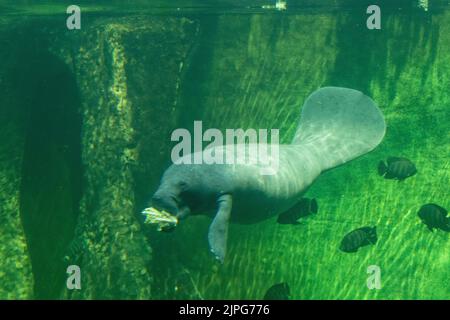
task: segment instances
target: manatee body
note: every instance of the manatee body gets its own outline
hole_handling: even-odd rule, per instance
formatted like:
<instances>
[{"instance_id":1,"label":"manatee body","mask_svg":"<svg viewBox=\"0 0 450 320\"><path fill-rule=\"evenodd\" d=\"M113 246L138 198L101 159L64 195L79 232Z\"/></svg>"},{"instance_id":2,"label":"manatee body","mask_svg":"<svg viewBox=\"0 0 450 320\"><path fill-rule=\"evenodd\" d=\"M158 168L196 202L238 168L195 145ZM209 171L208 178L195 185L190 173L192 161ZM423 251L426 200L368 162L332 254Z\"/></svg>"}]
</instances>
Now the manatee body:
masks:
<instances>
[{"instance_id":1,"label":"manatee body","mask_svg":"<svg viewBox=\"0 0 450 320\"><path fill-rule=\"evenodd\" d=\"M274 157L278 156L278 166L272 174L261 174L266 165L256 161L248 161L244 164L174 164L165 171L158 189L151 199L151 205L157 209L166 211L182 219L190 214L205 214L213 217L208 234L210 249L217 259L222 262L225 256L229 222L246 223L256 223L281 213L291 208L300 200L303 193L321 173L371 151L382 141L385 133L385 123L381 112L372 100L357 90L334 87L326 87L318 90L308 97L302 109L300 123L291 144L279 145L279 153L270 155L269 163L276 163ZM226 145L213 149L218 154L227 153L234 145Z\"/></svg>"}]
</instances>

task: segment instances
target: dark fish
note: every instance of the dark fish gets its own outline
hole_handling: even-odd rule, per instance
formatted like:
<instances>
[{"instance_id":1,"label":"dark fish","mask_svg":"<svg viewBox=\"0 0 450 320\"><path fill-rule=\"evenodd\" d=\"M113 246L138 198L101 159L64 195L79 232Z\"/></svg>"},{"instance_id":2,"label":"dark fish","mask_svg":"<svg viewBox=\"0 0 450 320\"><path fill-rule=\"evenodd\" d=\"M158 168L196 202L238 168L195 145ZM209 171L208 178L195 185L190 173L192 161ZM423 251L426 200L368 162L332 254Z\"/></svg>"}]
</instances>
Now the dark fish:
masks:
<instances>
[{"instance_id":1,"label":"dark fish","mask_svg":"<svg viewBox=\"0 0 450 320\"><path fill-rule=\"evenodd\" d=\"M290 289L288 284L284 282L282 283L276 284L269 288L264 296L263 300L289 300L290 293Z\"/></svg>"},{"instance_id":2,"label":"dark fish","mask_svg":"<svg viewBox=\"0 0 450 320\"><path fill-rule=\"evenodd\" d=\"M278 216L277 222L281 224L298 224L298 218L305 217L312 214L316 214L318 211L318 205L316 199L302 198L299 202L287 211L282 213Z\"/></svg>"},{"instance_id":3,"label":"dark fish","mask_svg":"<svg viewBox=\"0 0 450 320\"><path fill-rule=\"evenodd\" d=\"M374 244L377 242L377 238L376 227L363 227L354 230L345 235L341 242L340 249L344 252L356 252L359 248L370 244Z\"/></svg>"},{"instance_id":4,"label":"dark fish","mask_svg":"<svg viewBox=\"0 0 450 320\"><path fill-rule=\"evenodd\" d=\"M397 157L389 157L386 162L380 160L378 167L378 172L380 176L384 176L385 179L396 179L401 181L416 174L417 170L414 164L409 159Z\"/></svg>"},{"instance_id":5,"label":"dark fish","mask_svg":"<svg viewBox=\"0 0 450 320\"><path fill-rule=\"evenodd\" d=\"M422 222L432 231L435 229L440 229L444 231L450 232L450 218L447 217L448 211L444 208L440 206L435 204L430 203L422 206L418 212L418 215Z\"/></svg>"}]
</instances>

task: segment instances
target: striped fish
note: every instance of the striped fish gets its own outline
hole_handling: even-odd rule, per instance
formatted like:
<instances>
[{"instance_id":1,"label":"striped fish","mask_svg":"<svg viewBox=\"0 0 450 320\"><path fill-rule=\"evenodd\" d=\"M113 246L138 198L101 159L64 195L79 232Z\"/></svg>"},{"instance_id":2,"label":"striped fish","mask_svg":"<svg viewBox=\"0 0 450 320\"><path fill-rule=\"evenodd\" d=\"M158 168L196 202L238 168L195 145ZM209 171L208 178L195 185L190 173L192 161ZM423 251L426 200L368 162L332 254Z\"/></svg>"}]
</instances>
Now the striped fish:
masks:
<instances>
[{"instance_id":1,"label":"striped fish","mask_svg":"<svg viewBox=\"0 0 450 320\"><path fill-rule=\"evenodd\" d=\"M363 227L354 230L345 235L341 242L340 249L341 251L349 253L358 251L359 248L372 244L375 244L377 241L377 236L376 227Z\"/></svg>"}]
</instances>

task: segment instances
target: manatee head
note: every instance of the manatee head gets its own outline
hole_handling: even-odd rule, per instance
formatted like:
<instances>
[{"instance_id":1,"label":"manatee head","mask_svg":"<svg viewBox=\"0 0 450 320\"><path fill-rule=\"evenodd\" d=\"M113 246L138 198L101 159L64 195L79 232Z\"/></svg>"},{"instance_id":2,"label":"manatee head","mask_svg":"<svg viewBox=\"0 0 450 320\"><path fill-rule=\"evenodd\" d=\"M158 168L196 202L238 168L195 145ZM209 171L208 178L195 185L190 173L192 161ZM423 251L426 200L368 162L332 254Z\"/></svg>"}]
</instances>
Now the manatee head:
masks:
<instances>
[{"instance_id":1,"label":"manatee head","mask_svg":"<svg viewBox=\"0 0 450 320\"><path fill-rule=\"evenodd\" d=\"M181 175L177 172L173 170L167 170L163 176L161 183L158 189L152 197L150 203L151 206L161 211L163 210L175 216L179 216L183 208L185 207L184 202L182 199L182 194L186 188L186 184L184 180Z\"/></svg>"},{"instance_id":2,"label":"manatee head","mask_svg":"<svg viewBox=\"0 0 450 320\"><path fill-rule=\"evenodd\" d=\"M151 200L151 207L152 207L160 211L165 211L175 216L177 215L179 210L177 198L176 196L171 194L172 193L161 192L160 193L158 189L158 192L154 194Z\"/></svg>"}]
</instances>

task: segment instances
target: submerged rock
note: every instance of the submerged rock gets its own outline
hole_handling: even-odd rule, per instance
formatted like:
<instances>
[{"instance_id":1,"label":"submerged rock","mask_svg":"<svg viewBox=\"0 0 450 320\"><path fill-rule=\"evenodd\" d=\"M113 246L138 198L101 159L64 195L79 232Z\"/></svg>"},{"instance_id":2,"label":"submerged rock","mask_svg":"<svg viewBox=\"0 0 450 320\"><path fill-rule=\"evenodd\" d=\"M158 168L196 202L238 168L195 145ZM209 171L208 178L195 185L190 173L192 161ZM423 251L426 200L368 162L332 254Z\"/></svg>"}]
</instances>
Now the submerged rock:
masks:
<instances>
[{"instance_id":1,"label":"submerged rock","mask_svg":"<svg viewBox=\"0 0 450 320\"><path fill-rule=\"evenodd\" d=\"M176 121L178 90L183 65L195 37L195 23L183 18L156 18L150 19L127 19L101 20L82 34L75 54L64 50L57 52L67 61L74 61L74 72L81 94L82 132L81 143L85 182L77 231L83 236L85 243L81 266L83 273L84 288L80 291L66 293L67 297L81 298L150 299L152 286L151 261L152 251L139 222L138 208L148 194L148 181L157 180L158 168L163 162L163 155L170 145L170 132ZM55 42L55 52L61 47Z\"/></svg>"}]
</instances>

